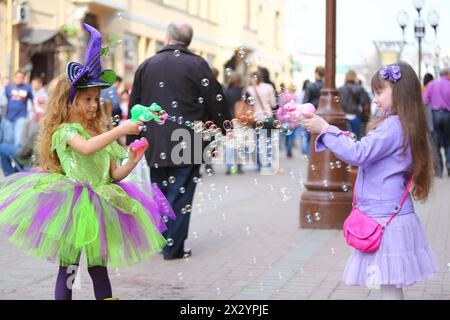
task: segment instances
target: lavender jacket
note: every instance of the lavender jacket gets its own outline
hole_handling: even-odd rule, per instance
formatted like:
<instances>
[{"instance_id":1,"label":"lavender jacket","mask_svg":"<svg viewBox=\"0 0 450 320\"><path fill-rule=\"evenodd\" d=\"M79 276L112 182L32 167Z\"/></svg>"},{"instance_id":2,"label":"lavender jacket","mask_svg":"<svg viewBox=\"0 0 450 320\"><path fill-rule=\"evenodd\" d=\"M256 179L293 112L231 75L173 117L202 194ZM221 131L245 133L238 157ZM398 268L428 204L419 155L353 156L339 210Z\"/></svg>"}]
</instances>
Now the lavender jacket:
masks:
<instances>
[{"instance_id":1,"label":"lavender jacket","mask_svg":"<svg viewBox=\"0 0 450 320\"><path fill-rule=\"evenodd\" d=\"M349 164L359 167L356 183L357 208L371 217L377 217L390 216L399 205L412 171L412 161L411 150L409 144L404 154L402 145L403 141L403 131L398 115L392 115L379 124L377 128L371 131L360 141L355 141L344 135L340 129L331 125L326 132L317 137L315 149L319 152L329 149L339 159ZM409 194L398 215L406 214L414 212L412 197Z\"/></svg>"}]
</instances>

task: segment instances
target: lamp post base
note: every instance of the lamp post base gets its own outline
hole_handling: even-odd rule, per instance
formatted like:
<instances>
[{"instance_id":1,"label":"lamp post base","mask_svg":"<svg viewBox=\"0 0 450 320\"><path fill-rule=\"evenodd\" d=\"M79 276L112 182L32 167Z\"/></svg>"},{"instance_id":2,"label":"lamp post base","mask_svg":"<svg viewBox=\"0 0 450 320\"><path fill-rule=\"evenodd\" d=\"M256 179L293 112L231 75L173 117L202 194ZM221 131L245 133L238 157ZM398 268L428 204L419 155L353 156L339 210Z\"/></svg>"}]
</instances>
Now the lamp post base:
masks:
<instances>
[{"instance_id":1,"label":"lamp post base","mask_svg":"<svg viewBox=\"0 0 450 320\"><path fill-rule=\"evenodd\" d=\"M341 229L344 221L352 209L352 191L350 188L348 192L338 191L313 191L307 190L302 195L300 205L300 228L321 229Z\"/></svg>"}]
</instances>

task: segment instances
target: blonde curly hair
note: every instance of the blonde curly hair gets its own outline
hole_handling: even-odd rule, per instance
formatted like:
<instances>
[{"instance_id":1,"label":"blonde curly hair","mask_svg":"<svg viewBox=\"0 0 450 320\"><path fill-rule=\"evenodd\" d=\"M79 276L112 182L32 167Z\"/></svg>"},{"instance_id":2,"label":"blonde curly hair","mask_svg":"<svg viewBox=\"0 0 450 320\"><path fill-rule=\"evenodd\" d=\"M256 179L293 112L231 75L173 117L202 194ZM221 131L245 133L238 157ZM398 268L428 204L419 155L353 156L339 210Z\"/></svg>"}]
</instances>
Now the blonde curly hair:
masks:
<instances>
[{"instance_id":1,"label":"blonde curly hair","mask_svg":"<svg viewBox=\"0 0 450 320\"><path fill-rule=\"evenodd\" d=\"M72 114L73 107L69 101L69 97L72 87L65 73L56 78L49 102L46 108L44 116L41 122L36 146L36 152L38 159L38 164L41 169L48 172L52 172L63 173L61 167L60 161L56 153L51 151L51 142L53 134L61 124L68 122ZM87 122L87 128L83 129L92 131L97 134L101 134L108 130L108 124L107 117L100 104L97 109L97 117ZM73 105L76 105L78 95L86 89L77 89L77 93L74 100Z\"/></svg>"}]
</instances>

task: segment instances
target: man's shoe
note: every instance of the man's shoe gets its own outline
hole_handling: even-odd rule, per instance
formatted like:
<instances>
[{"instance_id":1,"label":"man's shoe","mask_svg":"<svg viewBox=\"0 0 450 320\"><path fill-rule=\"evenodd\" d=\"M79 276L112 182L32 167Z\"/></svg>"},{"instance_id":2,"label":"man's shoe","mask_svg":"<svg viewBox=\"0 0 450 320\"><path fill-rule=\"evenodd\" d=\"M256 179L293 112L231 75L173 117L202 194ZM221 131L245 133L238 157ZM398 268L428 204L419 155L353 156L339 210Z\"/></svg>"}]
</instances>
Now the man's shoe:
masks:
<instances>
[{"instance_id":1,"label":"man's shoe","mask_svg":"<svg viewBox=\"0 0 450 320\"><path fill-rule=\"evenodd\" d=\"M170 260L186 258L191 257L192 253L191 249L185 249L181 255L169 256L164 255L164 260Z\"/></svg>"}]
</instances>

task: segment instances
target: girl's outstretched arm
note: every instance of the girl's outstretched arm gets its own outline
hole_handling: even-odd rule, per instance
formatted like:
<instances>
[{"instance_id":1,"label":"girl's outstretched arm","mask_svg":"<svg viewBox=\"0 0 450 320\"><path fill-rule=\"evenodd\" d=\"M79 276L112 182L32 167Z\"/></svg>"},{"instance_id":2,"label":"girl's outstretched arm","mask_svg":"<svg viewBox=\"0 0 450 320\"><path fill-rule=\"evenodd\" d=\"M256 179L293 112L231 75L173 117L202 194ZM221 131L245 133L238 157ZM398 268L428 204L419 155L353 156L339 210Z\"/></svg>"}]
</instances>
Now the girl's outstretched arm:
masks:
<instances>
[{"instance_id":1,"label":"girl's outstretched arm","mask_svg":"<svg viewBox=\"0 0 450 320\"><path fill-rule=\"evenodd\" d=\"M351 165L358 166L364 166L381 159L391 154L401 147L403 140L403 132L401 123L392 117L388 118L379 124L377 128L371 131L360 141L354 141L346 135L338 128L334 126L329 126L325 120L314 114L310 114L307 118L302 121L307 129L314 133L320 133L316 140L315 149L317 153L328 149L334 153L337 158Z\"/></svg>"},{"instance_id":2,"label":"girl's outstretched arm","mask_svg":"<svg viewBox=\"0 0 450 320\"><path fill-rule=\"evenodd\" d=\"M104 133L96 136L86 140L83 136L77 135L67 143L76 151L88 155L92 154L99 151L118 139L123 136L130 135L135 135L140 133L140 127L144 124L141 122L133 122L129 120L116 127L111 130Z\"/></svg>"},{"instance_id":3,"label":"girl's outstretched arm","mask_svg":"<svg viewBox=\"0 0 450 320\"><path fill-rule=\"evenodd\" d=\"M147 147L143 150L138 153L137 151L133 151L130 147L130 158L125 164L121 166L117 166L115 161L111 161L110 170L110 175L113 181L120 181L127 177L136 166L142 158L145 152L145 151L148 147L148 144Z\"/></svg>"}]
</instances>

